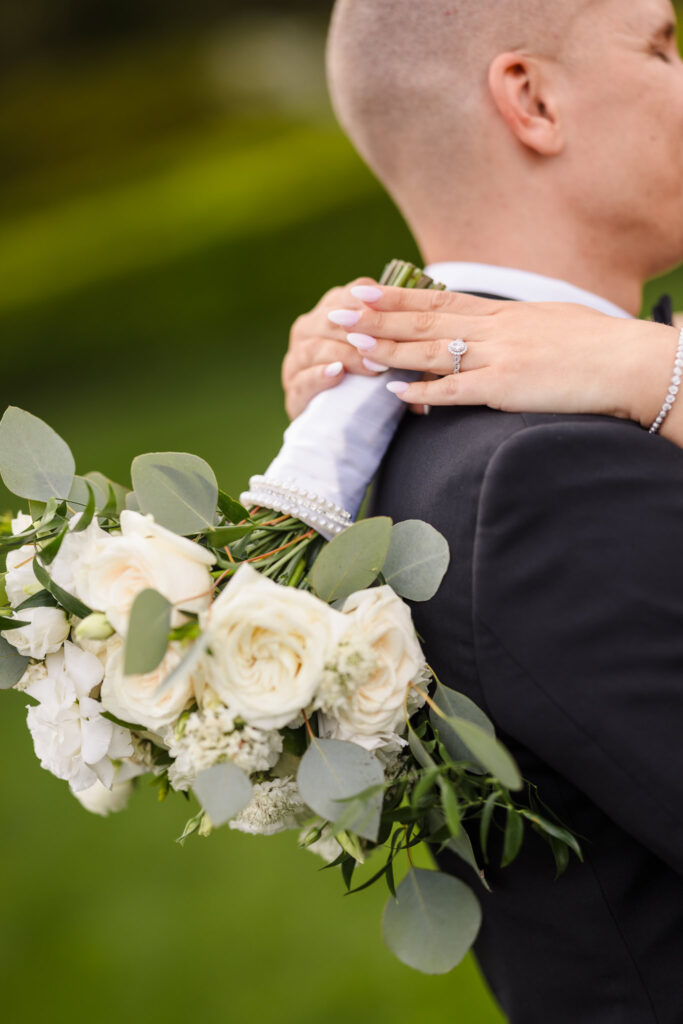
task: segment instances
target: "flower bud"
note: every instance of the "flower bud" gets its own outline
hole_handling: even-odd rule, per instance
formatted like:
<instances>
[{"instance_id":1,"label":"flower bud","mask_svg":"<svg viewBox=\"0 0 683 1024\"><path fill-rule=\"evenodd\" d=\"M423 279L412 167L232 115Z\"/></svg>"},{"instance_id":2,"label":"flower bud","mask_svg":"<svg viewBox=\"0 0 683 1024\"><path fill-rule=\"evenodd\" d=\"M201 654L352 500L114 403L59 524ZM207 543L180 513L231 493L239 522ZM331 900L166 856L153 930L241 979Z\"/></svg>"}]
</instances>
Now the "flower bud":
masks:
<instances>
[{"instance_id":1,"label":"flower bud","mask_svg":"<svg viewBox=\"0 0 683 1024\"><path fill-rule=\"evenodd\" d=\"M75 630L75 638L79 641L88 639L93 640L104 640L112 635L114 631L105 614L100 612L94 612L89 615L78 624Z\"/></svg>"}]
</instances>

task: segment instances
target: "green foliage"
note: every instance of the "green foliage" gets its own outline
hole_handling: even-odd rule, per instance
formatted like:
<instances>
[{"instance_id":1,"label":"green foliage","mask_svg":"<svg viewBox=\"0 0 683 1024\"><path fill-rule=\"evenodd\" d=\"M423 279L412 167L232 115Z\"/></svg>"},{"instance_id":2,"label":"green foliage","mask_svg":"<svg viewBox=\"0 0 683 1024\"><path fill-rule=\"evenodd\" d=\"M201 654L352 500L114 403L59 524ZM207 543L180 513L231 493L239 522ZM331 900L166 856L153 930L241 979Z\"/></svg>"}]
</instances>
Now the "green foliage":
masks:
<instances>
[{"instance_id":1,"label":"green foliage","mask_svg":"<svg viewBox=\"0 0 683 1024\"><path fill-rule=\"evenodd\" d=\"M355 592L371 586L382 572L392 535L392 521L386 517L376 517L358 522L333 538L322 550L313 567L311 574L311 584L316 594L329 603L343 599Z\"/></svg>"},{"instance_id":2,"label":"green foliage","mask_svg":"<svg viewBox=\"0 0 683 1024\"><path fill-rule=\"evenodd\" d=\"M172 606L166 598L154 589L149 588L139 592L132 605L124 649L124 674L129 675L142 675L152 672L160 663L166 654L168 648Z\"/></svg>"},{"instance_id":3,"label":"green foliage","mask_svg":"<svg viewBox=\"0 0 683 1024\"><path fill-rule=\"evenodd\" d=\"M223 825L233 818L249 803L252 793L252 785L244 772L231 762L215 764L196 778L193 786L193 790L205 812L215 826Z\"/></svg>"},{"instance_id":4,"label":"green foliage","mask_svg":"<svg viewBox=\"0 0 683 1024\"><path fill-rule=\"evenodd\" d=\"M39 418L17 407L10 406L5 411L0 422L0 475L8 489L17 496L33 500L46 501L51 497L66 498L72 486L75 470L74 458L68 446L57 433Z\"/></svg>"},{"instance_id":5,"label":"green foliage","mask_svg":"<svg viewBox=\"0 0 683 1024\"><path fill-rule=\"evenodd\" d=\"M185 453L166 452L140 455L133 460L131 474L135 494L142 512L152 514L157 522L176 533L183 535L197 534L213 527L215 521L218 490L215 474L209 465L200 457Z\"/></svg>"},{"instance_id":6,"label":"green foliage","mask_svg":"<svg viewBox=\"0 0 683 1024\"><path fill-rule=\"evenodd\" d=\"M29 663L29 658L23 656L18 653L15 647L10 644L4 637L0 636L0 690L10 689L20 680L26 669Z\"/></svg>"},{"instance_id":7,"label":"green foliage","mask_svg":"<svg viewBox=\"0 0 683 1024\"><path fill-rule=\"evenodd\" d=\"M450 562L449 546L443 535L428 523L418 520L407 520L394 525L387 555L382 571L384 579L400 596L415 601L426 601L432 598L438 590Z\"/></svg>"},{"instance_id":8,"label":"green foliage","mask_svg":"<svg viewBox=\"0 0 683 1024\"><path fill-rule=\"evenodd\" d=\"M298 786L304 800L317 814L345 830L354 832L360 836L373 841L378 838L384 785L384 772L382 766L374 755L353 743L328 739L313 739L299 766L297 777ZM350 808L344 806L344 801L364 793L368 791L367 795L356 800Z\"/></svg>"},{"instance_id":9,"label":"green foliage","mask_svg":"<svg viewBox=\"0 0 683 1024\"><path fill-rule=\"evenodd\" d=\"M428 974L440 974L449 972L461 961L475 940L481 924L481 909L473 891L460 880L439 872L412 868L398 888L395 899L390 898L386 905L382 925L385 942L398 958L407 965Z\"/></svg>"}]
</instances>

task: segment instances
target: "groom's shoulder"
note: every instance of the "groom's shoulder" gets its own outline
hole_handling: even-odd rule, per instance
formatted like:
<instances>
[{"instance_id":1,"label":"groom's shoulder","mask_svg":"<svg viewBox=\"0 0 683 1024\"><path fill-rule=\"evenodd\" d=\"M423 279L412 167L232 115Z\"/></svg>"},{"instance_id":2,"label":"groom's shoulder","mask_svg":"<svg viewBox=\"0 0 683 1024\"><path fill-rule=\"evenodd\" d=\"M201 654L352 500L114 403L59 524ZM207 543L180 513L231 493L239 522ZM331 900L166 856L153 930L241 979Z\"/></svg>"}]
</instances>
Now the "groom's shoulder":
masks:
<instances>
[{"instance_id":1,"label":"groom's shoulder","mask_svg":"<svg viewBox=\"0 0 683 1024\"><path fill-rule=\"evenodd\" d=\"M591 521L595 530L602 521L608 527L640 535L656 523L661 527L663 519L683 519L683 450L663 438L654 436L633 422L606 417L572 416L522 416L523 423L490 453L483 475L479 503L479 526L495 521L497 530L507 518L510 525L534 522L536 531L551 520L555 528L577 527Z\"/></svg>"}]
</instances>

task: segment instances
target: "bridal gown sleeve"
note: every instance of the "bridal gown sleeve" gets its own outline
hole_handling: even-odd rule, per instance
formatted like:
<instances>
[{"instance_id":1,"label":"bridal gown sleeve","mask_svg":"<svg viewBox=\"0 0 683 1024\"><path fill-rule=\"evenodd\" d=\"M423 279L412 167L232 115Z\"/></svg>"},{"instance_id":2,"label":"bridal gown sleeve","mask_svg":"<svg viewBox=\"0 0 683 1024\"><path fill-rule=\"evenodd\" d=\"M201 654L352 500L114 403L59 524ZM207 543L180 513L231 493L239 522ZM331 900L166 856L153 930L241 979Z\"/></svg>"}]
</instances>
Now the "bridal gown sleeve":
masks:
<instances>
[{"instance_id":1,"label":"bridal gown sleeve","mask_svg":"<svg viewBox=\"0 0 683 1024\"><path fill-rule=\"evenodd\" d=\"M500 447L488 467L480 500L474 571L474 608L478 663L487 702L498 724L580 788L617 823L683 875L683 451L664 440L608 420L601 423L576 421L536 426L523 430Z\"/></svg>"},{"instance_id":2,"label":"bridal gown sleeve","mask_svg":"<svg viewBox=\"0 0 683 1024\"><path fill-rule=\"evenodd\" d=\"M367 488L373 478L407 406L385 389L390 380L407 378L403 369L372 378L349 375L336 387L315 397L300 416L293 421L285 433L282 448L263 476L252 478L243 499L246 503L262 505L291 513L329 537L355 519Z\"/></svg>"}]
</instances>

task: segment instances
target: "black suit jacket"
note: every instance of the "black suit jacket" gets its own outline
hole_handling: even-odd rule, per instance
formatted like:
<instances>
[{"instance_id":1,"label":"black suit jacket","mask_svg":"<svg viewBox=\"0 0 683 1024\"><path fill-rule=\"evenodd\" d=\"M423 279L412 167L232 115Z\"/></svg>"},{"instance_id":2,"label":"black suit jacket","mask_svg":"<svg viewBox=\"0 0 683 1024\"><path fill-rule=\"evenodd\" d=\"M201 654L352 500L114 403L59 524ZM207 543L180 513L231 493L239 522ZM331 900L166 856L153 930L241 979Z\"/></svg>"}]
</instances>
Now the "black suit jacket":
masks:
<instances>
[{"instance_id":1,"label":"black suit jacket","mask_svg":"<svg viewBox=\"0 0 683 1024\"><path fill-rule=\"evenodd\" d=\"M683 451L632 423L605 418L504 414L485 409L441 409L426 417L406 416L384 461L373 497L373 512L428 520L447 537L451 550L451 567L436 598L412 609L429 658L441 679L481 704L541 796L569 826L584 836L585 865L573 858L567 873L555 882L551 849L529 830L518 860L502 871L493 864L486 871L494 892L487 896L470 870L449 853L441 865L474 885L485 915L475 950L482 969L511 1024L683 1024Z\"/></svg>"}]
</instances>

